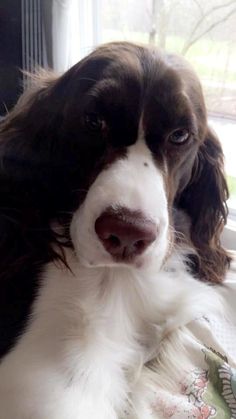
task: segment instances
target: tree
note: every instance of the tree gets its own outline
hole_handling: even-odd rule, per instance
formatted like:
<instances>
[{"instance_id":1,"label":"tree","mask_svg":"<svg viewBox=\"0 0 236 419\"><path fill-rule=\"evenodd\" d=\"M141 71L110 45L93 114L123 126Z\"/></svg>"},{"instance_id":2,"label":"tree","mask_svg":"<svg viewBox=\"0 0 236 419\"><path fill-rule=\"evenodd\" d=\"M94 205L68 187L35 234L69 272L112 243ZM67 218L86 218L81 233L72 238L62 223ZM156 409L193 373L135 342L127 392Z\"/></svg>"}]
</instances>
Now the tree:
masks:
<instances>
[{"instance_id":1,"label":"tree","mask_svg":"<svg viewBox=\"0 0 236 419\"><path fill-rule=\"evenodd\" d=\"M158 44L161 48L165 48L166 44L167 31L170 14L170 3L165 0L152 0L152 10L150 14L151 24L151 30L149 34L149 43L151 44L155 44L156 42L156 35L158 38Z\"/></svg>"},{"instance_id":2,"label":"tree","mask_svg":"<svg viewBox=\"0 0 236 419\"><path fill-rule=\"evenodd\" d=\"M236 4L235 0L221 0L217 1L213 0L209 1L203 0L190 0L187 2L183 0L152 0L151 5L150 19L151 21L151 30L149 33L149 43L154 44L156 43L156 37L159 47L165 48L167 34L169 30L169 21L174 19L174 13L178 7L184 10L188 9L189 14L194 20L189 29L187 34L185 29L184 43L181 52L184 56L192 46L203 37L212 33L212 31L227 21L233 16L236 15ZM185 27L188 26L184 20L183 25Z\"/></svg>"},{"instance_id":3,"label":"tree","mask_svg":"<svg viewBox=\"0 0 236 419\"><path fill-rule=\"evenodd\" d=\"M192 45L196 43L201 38L209 33L215 28L225 22L236 13L236 7L230 7L235 5L235 0L232 0L226 3L220 4L212 7L205 11L204 10L199 0L193 0L200 10L200 18L196 22L188 38L185 42L181 52L184 56Z\"/></svg>"}]
</instances>

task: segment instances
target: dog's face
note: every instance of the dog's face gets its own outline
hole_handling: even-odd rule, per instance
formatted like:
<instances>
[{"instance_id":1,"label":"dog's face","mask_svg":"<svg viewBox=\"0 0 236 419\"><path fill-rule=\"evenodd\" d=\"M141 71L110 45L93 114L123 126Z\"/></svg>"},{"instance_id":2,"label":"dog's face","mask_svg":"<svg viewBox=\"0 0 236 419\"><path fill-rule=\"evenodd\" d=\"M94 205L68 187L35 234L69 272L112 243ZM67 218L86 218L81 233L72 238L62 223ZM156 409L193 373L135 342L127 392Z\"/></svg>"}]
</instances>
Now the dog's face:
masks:
<instances>
[{"instance_id":1,"label":"dog's face","mask_svg":"<svg viewBox=\"0 0 236 419\"><path fill-rule=\"evenodd\" d=\"M32 154L34 163L39 161L43 169L39 174L35 165L30 174L34 173L38 184L46 184L48 200L43 212L50 214L49 219L67 212L74 214L70 220L70 234L79 262L87 266L107 266L124 264L136 268L147 267L154 262L157 269L161 266L176 240L174 218L175 208L182 208L190 219L189 241L201 257L201 252L211 254L210 270L219 258L225 267L227 257L219 246L219 232L226 215L225 204L227 189L222 172L222 152L218 141L207 129L205 107L200 84L192 71L182 59L162 54L154 50L125 43L118 43L101 47L71 69L62 77L49 83L27 101L23 112L19 112L21 103L3 130L7 144L13 123L20 125L22 118L28 119L27 135L14 143L20 154L25 145ZM207 277L207 268L200 268L202 276ZM210 190L212 194L211 202L209 195ZM221 277L224 267L217 280Z\"/></svg>"},{"instance_id":2,"label":"dog's face","mask_svg":"<svg viewBox=\"0 0 236 419\"><path fill-rule=\"evenodd\" d=\"M127 264L135 266L150 266L150 262L154 261L157 268L161 265L172 244L173 237L170 227L172 215L171 210L177 190L184 188L191 175L192 166L203 137L203 129L198 121L197 111L190 99L186 87L181 79L165 60L150 52L125 47L120 45L111 51L104 49L104 54L95 53L84 63L82 71L90 76L81 98L77 115L79 123L78 128L86 138L87 146L92 152L94 141L102 146L96 156L94 170L88 176L93 179L83 203L74 214L70 230L73 243L80 261L88 266L97 266ZM201 111L205 112L200 90L199 95L195 98ZM96 73L97 67L101 72Z\"/></svg>"}]
</instances>

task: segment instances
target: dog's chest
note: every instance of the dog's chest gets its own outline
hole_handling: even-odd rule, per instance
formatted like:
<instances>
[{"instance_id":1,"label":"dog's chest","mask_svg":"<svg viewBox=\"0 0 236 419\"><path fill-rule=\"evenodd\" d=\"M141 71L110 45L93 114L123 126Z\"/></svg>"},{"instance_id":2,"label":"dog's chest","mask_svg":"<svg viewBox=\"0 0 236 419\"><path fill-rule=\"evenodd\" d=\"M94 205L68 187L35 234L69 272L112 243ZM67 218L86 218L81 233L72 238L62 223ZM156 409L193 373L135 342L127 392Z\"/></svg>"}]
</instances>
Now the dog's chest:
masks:
<instances>
[{"instance_id":1,"label":"dog's chest","mask_svg":"<svg viewBox=\"0 0 236 419\"><path fill-rule=\"evenodd\" d=\"M4 419L20 418L53 419L91 419L95 413L98 419L118 418L126 408L127 398L132 391L132 386L136 378L135 374L151 353L153 341L151 330L142 316L142 311L129 278L100 278L92 273L81 281L69 274L67 278L58 270L50 268L42 282L42 286L33 308L32 318L26 330L13 350L4 360L0 368L0 372L4 386L0 384L0 401L6 413Z\"/></svg>"}]
</instances>

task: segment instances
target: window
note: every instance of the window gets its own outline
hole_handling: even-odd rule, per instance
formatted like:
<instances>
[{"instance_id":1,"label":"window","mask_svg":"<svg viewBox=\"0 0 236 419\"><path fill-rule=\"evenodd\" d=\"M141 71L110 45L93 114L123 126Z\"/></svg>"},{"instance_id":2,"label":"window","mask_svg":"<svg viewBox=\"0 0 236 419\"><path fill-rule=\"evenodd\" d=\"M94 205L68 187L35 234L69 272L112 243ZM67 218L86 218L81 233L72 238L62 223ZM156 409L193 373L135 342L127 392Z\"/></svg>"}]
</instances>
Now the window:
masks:
<instances>
[{"instance_id":1,"label":"window","mask_svg":"<svg viewBox=\"0 0 236 419\"><path fill-rule=\"evenodd\" d=\"M209 122L220 138L225 156L225 165L230 195L228 204L230 209L230 216L236 220L236 165L234 161L236 157L236 4L235 0L106 0L71 0L71 9L78 7L79 26L83 29L80 32L80 43L75 43L75 37L72 33L74 47L80 57L84 56L95 46L100 43L118 40L124 40L149 44L153 44L168 51L184 55L193 66L200 77L203 87L209 115Z\"/></svg>"},{"instance_id":2,"label":"window","mask_svg":"<svg viewBox=\"0 0 236 419\"><path fill-rule=\"evenodd\" d=\"M12 6L13 2L2 0L4 8L11 10L11 21L16 22L16 16L12 14L17 12L17 22L19 22L20 8L21 4L22 34L22 67L31 72L35 64L52 67L58 72L62 72L79 60L98 44L116 40L127 40L146 44L150 43L166 50L184 55L192 64L201 79L205 95L209 116L209 121L221 140L225 155L226 171L230 193L229 205L230 211L230 218L236 220L236 152L236 0L53 0L21 0L18 4L17 8ZM34 37L34 42L29 43L28 34ZM11 26L11 34L15 32ZM20 66L18 58L16 65ZM9 74L8 67L5 74Z\"/></svg>"}]
</instances>

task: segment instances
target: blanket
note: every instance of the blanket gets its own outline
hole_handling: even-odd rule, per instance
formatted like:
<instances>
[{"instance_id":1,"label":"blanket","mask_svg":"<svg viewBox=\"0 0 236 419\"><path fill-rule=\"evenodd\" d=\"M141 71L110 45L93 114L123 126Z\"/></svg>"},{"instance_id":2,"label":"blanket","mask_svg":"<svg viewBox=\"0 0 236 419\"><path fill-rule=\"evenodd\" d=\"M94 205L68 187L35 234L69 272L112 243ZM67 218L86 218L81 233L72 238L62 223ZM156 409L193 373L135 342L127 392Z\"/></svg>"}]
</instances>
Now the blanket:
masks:
<instances>
[{"instance_id":1,"label":"blanket","mask_svg":"<svg viewBox=\"0 0 236 419\"><path fill-rule=\"evenodd\" d=\"M151 386L148 390L145 401L145 406L144 413L137 412L137 418L168 419L231 419L236 418L236 262L233 262L231 269L228 274L224 284L219 290L223 297L226 311L231 313L230 319L223 316L214 315L194 320L187 326L189 333L187 345L188 356L192 359L193 368L187 371L182 371L178 385L178 391L164 390L162 386ZM134 417L127 412L126 419ZM178 352L175 357L178 358Z\"/></svg>"}]
</instances>

